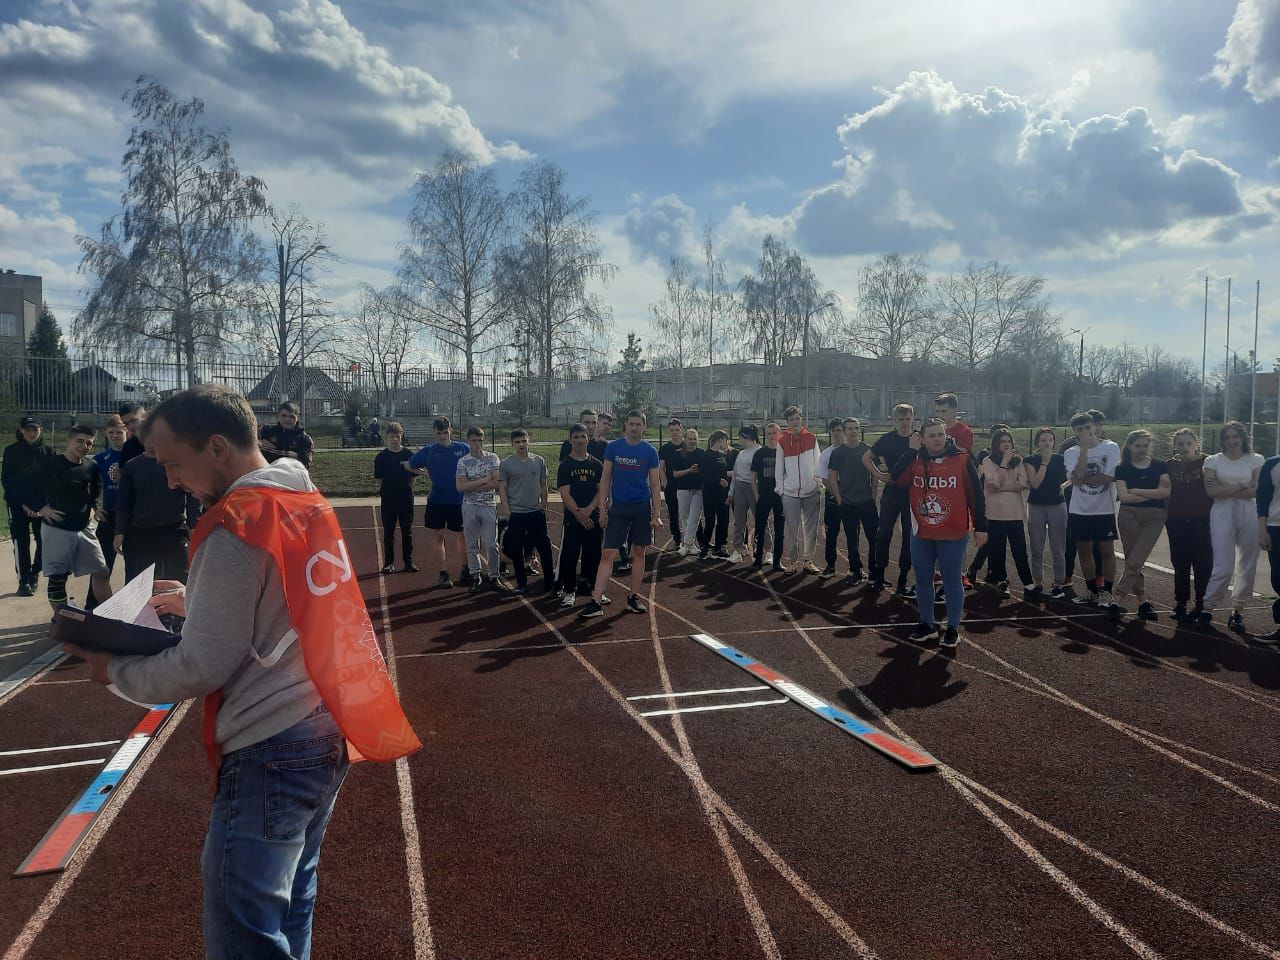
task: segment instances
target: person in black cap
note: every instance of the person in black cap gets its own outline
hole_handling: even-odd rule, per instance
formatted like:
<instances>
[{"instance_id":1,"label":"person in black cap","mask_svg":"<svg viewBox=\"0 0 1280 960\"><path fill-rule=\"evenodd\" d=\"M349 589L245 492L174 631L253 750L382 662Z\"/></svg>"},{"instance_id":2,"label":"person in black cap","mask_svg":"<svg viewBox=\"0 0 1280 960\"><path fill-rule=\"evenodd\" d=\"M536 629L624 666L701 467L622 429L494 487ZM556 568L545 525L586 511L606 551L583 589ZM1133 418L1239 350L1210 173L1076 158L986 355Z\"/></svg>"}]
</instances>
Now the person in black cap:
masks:
<instances>
[{"instance_id":1,"label":"person in black cap","mask_svg":"<svg viewBox=\"0 0 1280 960\"><path fill-rule=\"evenodd\" d=\"M42 561L40 529L41 519L23 503L32 468L51 456L53 451L42 441L42 426L37 419L29 416L22 418L16 432L16 441L4 448L0 477L14 549L19 595L25 597L33 596L37 589ZM35 551L33 558L31 544L34 538Z\"/></svg>"}]
</instances>

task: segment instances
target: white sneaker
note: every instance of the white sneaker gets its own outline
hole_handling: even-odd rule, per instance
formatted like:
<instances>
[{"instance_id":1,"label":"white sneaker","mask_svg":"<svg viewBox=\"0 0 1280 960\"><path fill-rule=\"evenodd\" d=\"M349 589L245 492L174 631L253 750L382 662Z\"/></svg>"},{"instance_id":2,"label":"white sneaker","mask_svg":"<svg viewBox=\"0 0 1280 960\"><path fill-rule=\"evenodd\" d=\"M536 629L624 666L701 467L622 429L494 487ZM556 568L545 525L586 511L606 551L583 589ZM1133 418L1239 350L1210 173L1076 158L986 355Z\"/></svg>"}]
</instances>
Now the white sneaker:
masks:
<instances>
[{"instance_id":1,"label":"white sneaker","mask_svg":"<svg viewBox=\"0 0 1280 960\"><path fill-rule=\"evenodd\" d=\"M742 557L739 551L735 550L728 559L728 562L732 564L737 564L742 562Z\"/></svg>"},{"instance_id":2,"label":"white sneaker","mask_svg":"<svg viewBox=\"0 0 1280 960\"><path fill-rule=\"evenodd\" d=\"M1121 613L1126 612L1124 607L1119 604L1111 592L1104 590L1099 592L1098 599L1098 606L1113 613Z\"/></svg>"},{"instance_id":3,"label":"white sneaker","mask_svg":"<svg viewBox=\"0 0 1280 960\"><path fill-rule=\"evenodd\" d=\"M606 606L612 603L610 598L606 595L602 595L597 602L602 606Z\"/></svg>"},{"instance_id":4,"label":"white sneaker","mask_svg":"<svg viewBox=\"0 0 1280 960\"><path fill-rule=\"evenodd\" d=\"M765 565L771 565L773 562L773 553L763 553L762 564Z\"/></svg>"},{"instance_id":5,"label":"white sneaker","mask_svg":"<svg viewBox=\"0 0 1280 960\"><path fill-rule=\"evenodd\" d=\"M572 592L564 592L560 605L565 608L572 608L576 602L576 594Z\"/></svg>"}]
</instances>

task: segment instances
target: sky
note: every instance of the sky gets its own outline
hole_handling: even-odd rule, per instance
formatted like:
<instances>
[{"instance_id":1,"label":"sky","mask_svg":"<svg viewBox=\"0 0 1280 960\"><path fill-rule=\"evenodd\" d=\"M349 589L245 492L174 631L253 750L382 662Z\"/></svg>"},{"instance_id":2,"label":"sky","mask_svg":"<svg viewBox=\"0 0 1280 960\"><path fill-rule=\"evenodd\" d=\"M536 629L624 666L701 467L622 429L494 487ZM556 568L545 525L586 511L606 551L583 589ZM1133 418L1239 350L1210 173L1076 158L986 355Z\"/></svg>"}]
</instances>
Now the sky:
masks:
<instances>
[{"instance_id":1,"label":"sky","mask_svg":"<svg viewBox=\"0 0 1280 960\"><path fill-rule=\"evenodd\" d=\"M0 267L44 275L46 297L66 329L84 298L75 236L96 233L120 208L120 162L132 120L122 96L141 73L205 102L208 126L227 130L240 170L264 178L273 204L295 204L324 226L340 260L325 279L329 298L351 307L360 284L390 281L415 175L447 149L463 150L510 184L533 157L563 166L571 193L590 195L606 259L619 269L604 293L614 312L613 350L631 330L650 338L649 304L660 297L665 263L671 255L696 255L704 229L712 224L731 279L749 270L767 233L794 245L853 311L859 269L883 253L924 254L939 273L991 258L1046 277L1055 311L1090 344L1158 343L1176 355L1200 359L1205 276L1210 278L1209 341L1220 357L1225 338L1226 277L1233 278L1232 347L1252 346L1255 281L1261 280L1260 355L1268 364L1280 351L1280 0L1073 0L933 2L922 0L732 0L506 0L4 0L0 19Z\"/></svg>"}]
</instances>

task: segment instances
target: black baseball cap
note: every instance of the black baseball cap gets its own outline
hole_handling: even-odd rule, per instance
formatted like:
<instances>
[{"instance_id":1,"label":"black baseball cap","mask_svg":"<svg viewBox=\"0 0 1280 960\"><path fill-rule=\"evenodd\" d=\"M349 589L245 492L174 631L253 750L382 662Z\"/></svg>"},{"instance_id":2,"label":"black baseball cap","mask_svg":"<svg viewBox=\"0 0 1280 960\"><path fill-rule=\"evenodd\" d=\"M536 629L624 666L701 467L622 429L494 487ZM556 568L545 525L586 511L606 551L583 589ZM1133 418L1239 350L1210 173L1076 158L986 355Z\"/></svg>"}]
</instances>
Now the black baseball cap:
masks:
<instances>
[{"instance_id":1,"label":"black baseball cap","mask_svg":"<svg viewBox=\"0 0 1280 960\"><path fill-rule=\"evenodd\" d=\"M19 426L21 428L40 427L41 423L35 418L30 416L26 416L21 419Z\"/></svg>"}]
</instances>

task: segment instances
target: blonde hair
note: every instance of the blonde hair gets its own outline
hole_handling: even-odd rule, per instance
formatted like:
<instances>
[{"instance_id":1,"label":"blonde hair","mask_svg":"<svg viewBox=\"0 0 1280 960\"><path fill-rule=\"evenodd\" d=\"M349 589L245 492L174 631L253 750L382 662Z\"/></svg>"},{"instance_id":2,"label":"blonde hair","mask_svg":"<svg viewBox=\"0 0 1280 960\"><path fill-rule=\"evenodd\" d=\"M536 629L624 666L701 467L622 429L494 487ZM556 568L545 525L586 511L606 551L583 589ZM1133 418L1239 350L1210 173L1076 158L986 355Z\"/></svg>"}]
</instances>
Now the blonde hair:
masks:
<instances>
[{"instance_id":1,"label":"blonde hair","mask_svg":"<svg viewBox=\"0 0 1280 960\"><path fill-rule=\"evenodd\" d=\"M1130 432L1127 437L1121 452L1122 456L1122 463L1127 464L1132 464L1132 459L1131 446L1135 441L1145 439L1154 444L1154 437L1152 433L1144 429L1138 429Z\"/></svg>"}]
</instances>

